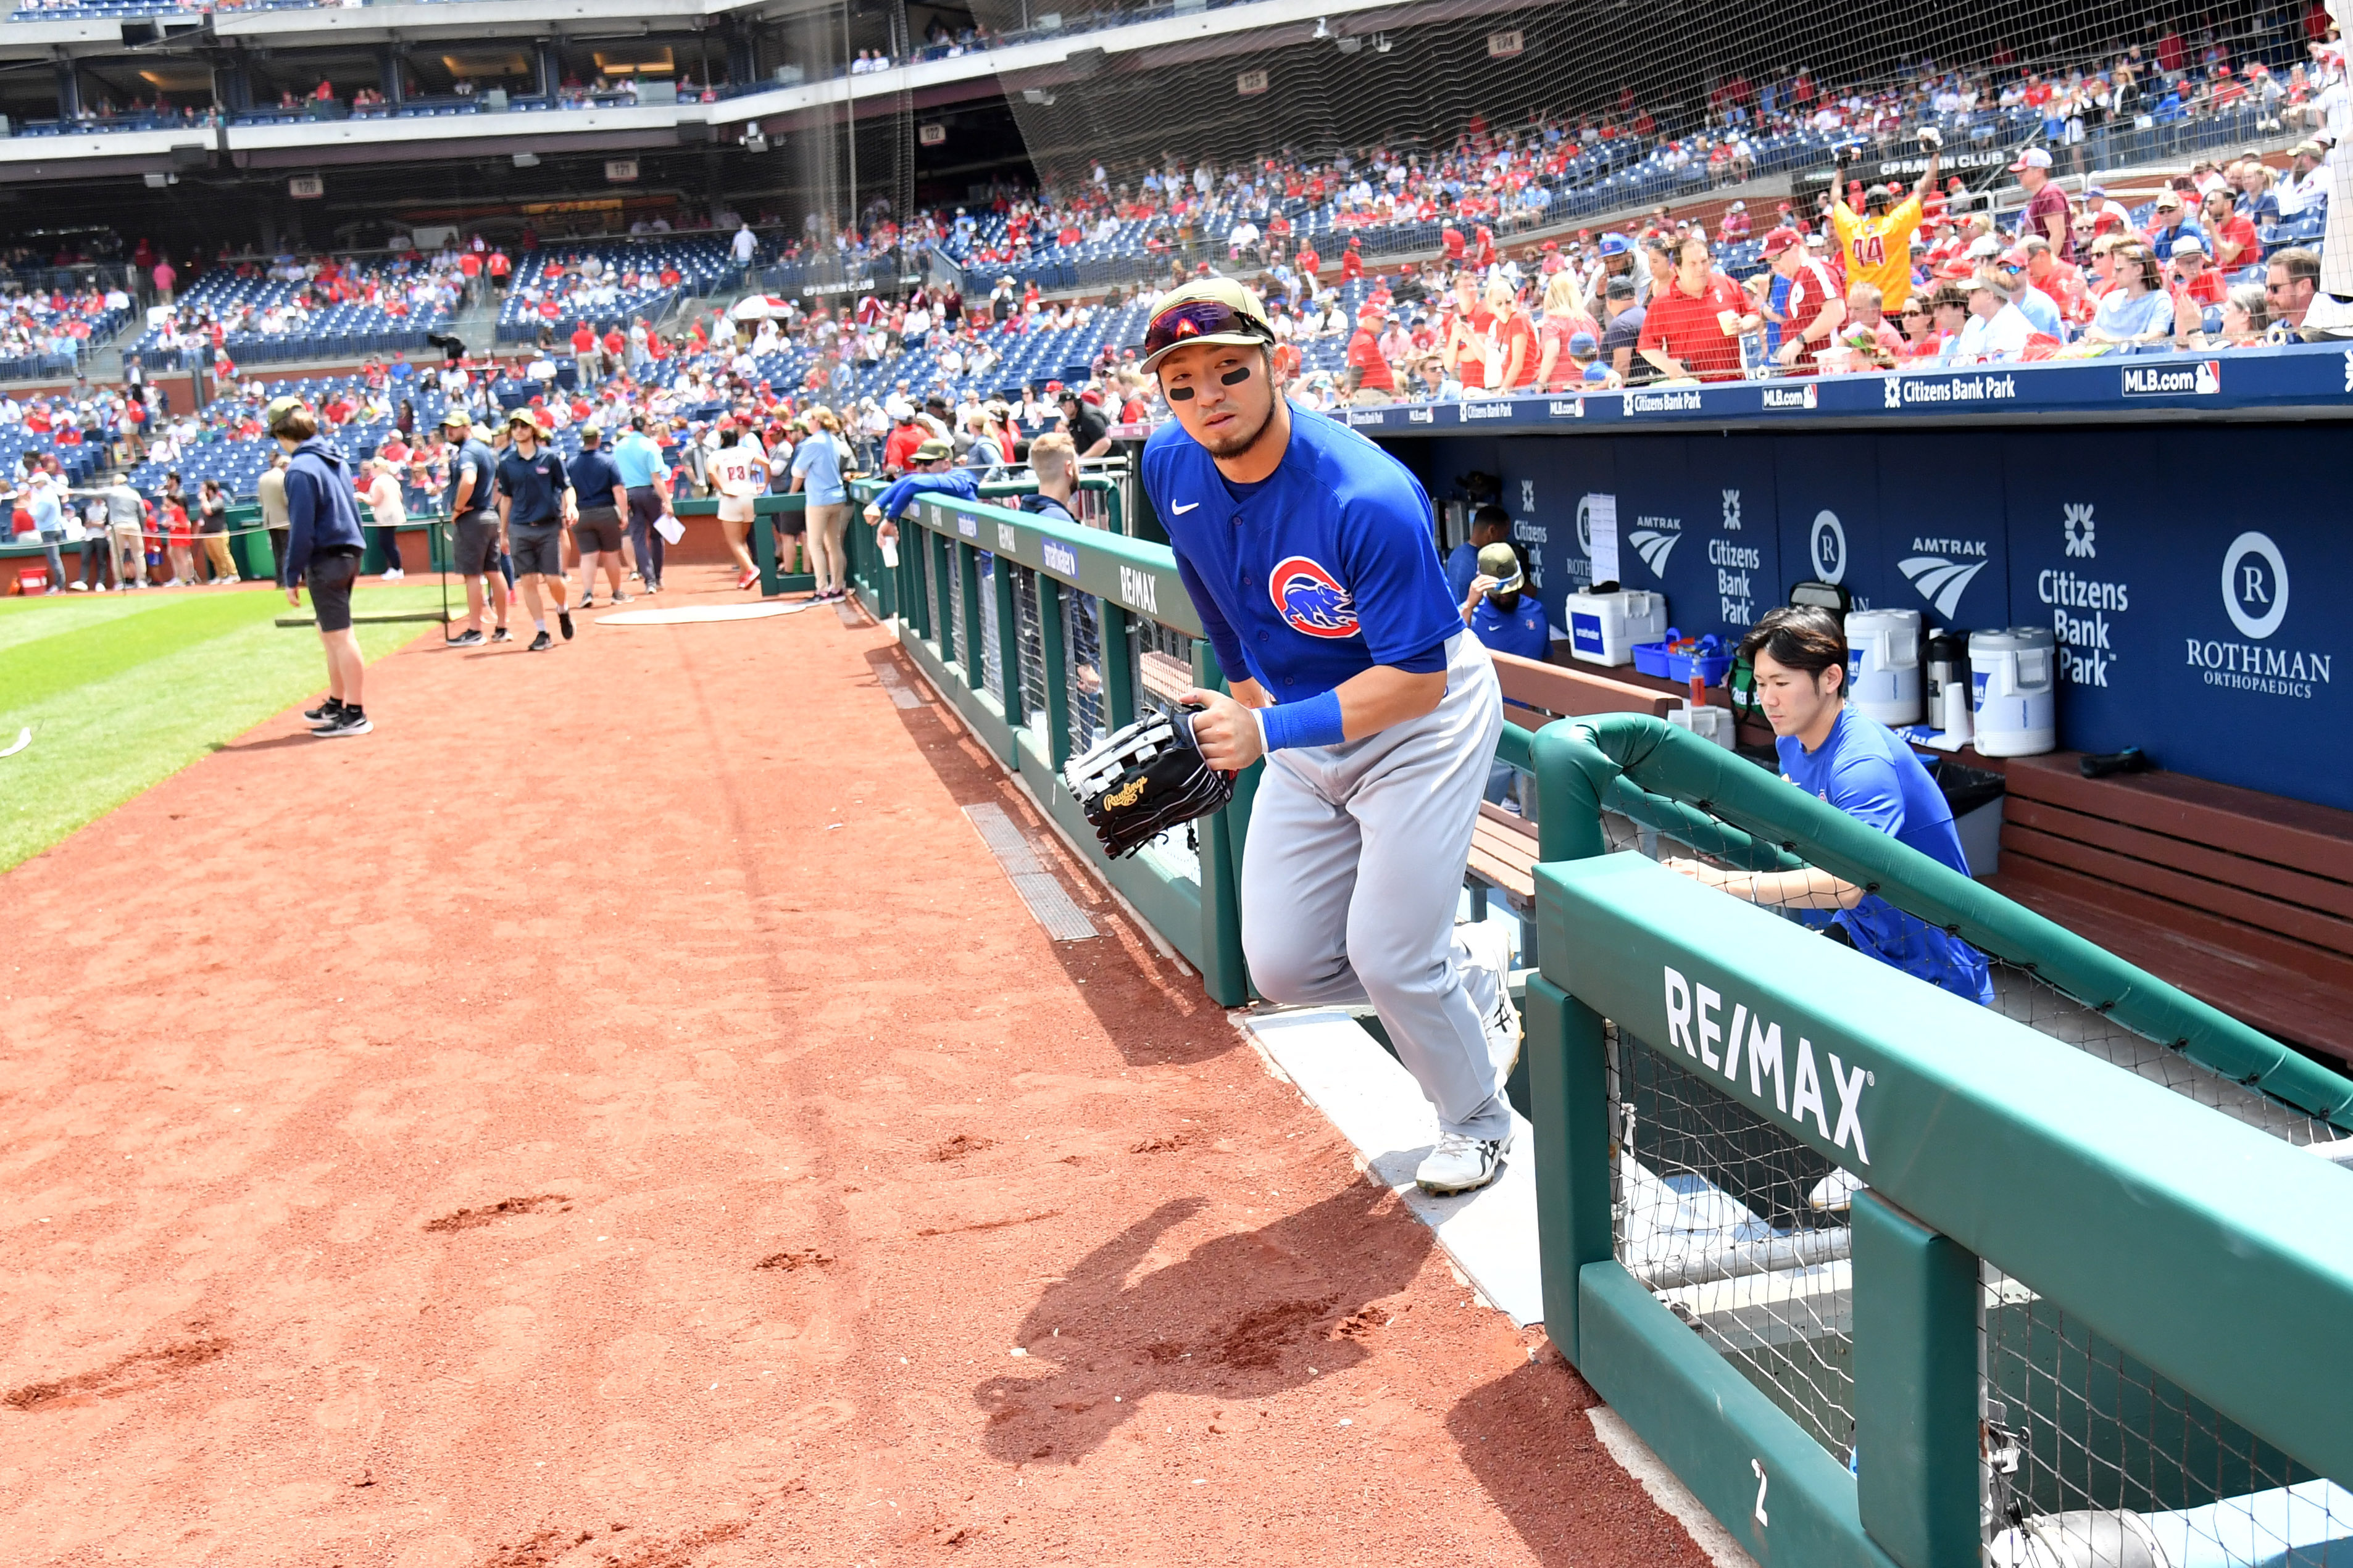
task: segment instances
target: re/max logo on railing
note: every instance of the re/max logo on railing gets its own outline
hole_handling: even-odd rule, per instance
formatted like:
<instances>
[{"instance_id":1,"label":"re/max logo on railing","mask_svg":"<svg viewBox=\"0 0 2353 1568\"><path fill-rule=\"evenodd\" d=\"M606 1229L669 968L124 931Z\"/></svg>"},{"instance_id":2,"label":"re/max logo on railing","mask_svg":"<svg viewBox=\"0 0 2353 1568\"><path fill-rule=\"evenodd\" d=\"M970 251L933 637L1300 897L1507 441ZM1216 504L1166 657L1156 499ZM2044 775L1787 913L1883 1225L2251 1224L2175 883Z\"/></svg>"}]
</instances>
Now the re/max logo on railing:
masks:
<instances>
[{"instance_id":1,"label":"re/max logo on railing","mask_svg":"<svg viewBox=\"0 0 2353 1568\"><path fill-rule=\"evenodd\" d=\"M1860 1063L1850 1073L1836 1054L1824 1052L1839 1106L1834 1121L1828 1117L1821 1079L1810 1039L1799 1037L1792 1070L1786 1069L1782 1026L1766 1020L1745 1003L1735 1003L1728 1027L1720 1020L1724 998L1706 984L1694 984L1672 966L1662 966L1669 1047L1677 1047L1737 1090L1746 1083L1746 1096L1763 1109L1767 1079L1770 1079L1772 1108L1802 1127L1810 1116L1820 1137L1841 1149L1851 1147L1859 1164L1869 1165L1859 1107L1871 1076Z\"/></svg>"},{"instance_id":2,"label":"re/max logo on railing","mask_svg":"<svg viewBox=\"0 0 2353 1568\"><path fill-rule=\"evenodd\" d=\"M1121 600L1128 606L1154 616L1158 614L1156 600L1156 576L1148 570L1122 564L1118 569Z\"/></svg>"}]
</instances>

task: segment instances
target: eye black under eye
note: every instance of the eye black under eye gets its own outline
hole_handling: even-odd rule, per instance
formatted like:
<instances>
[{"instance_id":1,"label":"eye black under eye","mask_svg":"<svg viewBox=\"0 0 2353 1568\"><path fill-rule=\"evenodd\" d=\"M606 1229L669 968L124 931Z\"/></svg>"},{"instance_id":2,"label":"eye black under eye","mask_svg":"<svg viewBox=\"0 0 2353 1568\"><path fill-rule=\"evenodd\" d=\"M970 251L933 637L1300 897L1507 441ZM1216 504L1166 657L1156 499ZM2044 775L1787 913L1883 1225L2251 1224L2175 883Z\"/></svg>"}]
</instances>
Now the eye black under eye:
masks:
<instances>
[{"instance_id":1,"label":"eye black under eye","mask_svg":"<svg viewBox=\"0 0 2353 1568\"><path fill-rule=\"evenodd\" d=\"M1251 374L1250 366L1243 365L1220 375L1221 384L1229 386L1237 385L1248 380Z\"/></svg>"},{"instance_id":2,"label":"eye black under eye","mask_svg":"<svg viewBox=\"0 0 2353 1568\"><path fill-rule=\"evenodd\" d=\"M1193 399L1196 395L1196 389L1190 386L1178 386L1165 389L1165 395L1169 402L1186 401Z\"/></svg>"}]
</instances>

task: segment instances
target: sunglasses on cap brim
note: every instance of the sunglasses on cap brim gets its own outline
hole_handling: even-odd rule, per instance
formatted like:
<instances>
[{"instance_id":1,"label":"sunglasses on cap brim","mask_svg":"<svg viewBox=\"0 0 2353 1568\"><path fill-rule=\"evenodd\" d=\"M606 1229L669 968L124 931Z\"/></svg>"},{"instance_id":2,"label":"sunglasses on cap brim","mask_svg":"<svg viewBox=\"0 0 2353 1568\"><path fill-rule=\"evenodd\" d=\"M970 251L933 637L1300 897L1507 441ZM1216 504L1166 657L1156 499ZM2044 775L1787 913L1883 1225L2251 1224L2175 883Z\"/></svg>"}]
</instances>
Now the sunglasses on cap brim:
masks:
<instances>
[{"instance_id":1,"label":"sunglasses on cap brim","mask_svg":"<svg viewBox=\"0 0 2353 1568\"><path fill-rule=\"evenodd\" d=\"M1171 307L1155 317L1148 327L1142 348L1146 358L1189 341L1210 336L1242 334L1262 339L1269 335L1259 322L1233 306L1216 300L1199 300Z\"/></svg>"}]
</instances>

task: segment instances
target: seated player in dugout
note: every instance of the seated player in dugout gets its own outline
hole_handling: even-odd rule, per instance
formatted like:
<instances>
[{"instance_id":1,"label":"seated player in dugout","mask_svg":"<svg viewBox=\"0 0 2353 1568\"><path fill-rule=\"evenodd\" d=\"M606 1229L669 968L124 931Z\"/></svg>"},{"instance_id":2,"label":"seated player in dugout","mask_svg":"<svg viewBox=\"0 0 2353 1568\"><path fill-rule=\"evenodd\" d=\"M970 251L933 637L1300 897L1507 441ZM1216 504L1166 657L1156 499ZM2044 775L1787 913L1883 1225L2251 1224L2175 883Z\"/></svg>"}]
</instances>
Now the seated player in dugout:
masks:
<instances>
[{"instance_id":1,"label":"seated player in dugout","mask_svg":"<svg viewBox=\"0 0 2353 1568\"><path fill-rule=\"evenodd\" d=\"M1850 658L1840 621L1825 609L1785 606L1765 615L1741 643L1740 655L1753 665L1758 699L1774 731L1784 780L1965 876L1969 874L1949 806L1915 752L1887 727L1848 707L1843 690ZM1820 868L1751 873L1675 858L1667 868L1764 907L1799 911L1804 922L1887 964L1985 1005L1994 1002L1987 960L1969 944Z\"/></svg>"}]
</instances>

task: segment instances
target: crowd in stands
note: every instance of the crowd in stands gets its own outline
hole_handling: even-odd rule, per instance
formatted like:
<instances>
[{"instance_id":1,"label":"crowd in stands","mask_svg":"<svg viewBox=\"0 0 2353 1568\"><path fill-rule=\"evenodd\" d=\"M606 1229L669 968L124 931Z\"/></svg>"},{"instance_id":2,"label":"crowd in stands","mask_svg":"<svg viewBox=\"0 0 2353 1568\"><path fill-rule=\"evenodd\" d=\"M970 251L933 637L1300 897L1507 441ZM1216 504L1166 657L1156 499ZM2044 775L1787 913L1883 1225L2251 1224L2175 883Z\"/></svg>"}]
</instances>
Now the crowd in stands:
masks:
<instances>
[{"instance_id":1,"label":"crowd in stands","mask_svg":"<svg viewBox=\"0 0 2353 1568\"><path fill-rule=\"evenodd\" d=\"M1252 278L1268 298L1279 374L1307 407L1625 385L1667 379L1821 374L2277 342L2353 332L2353 310L2318 291L2318 245L2348 115L2341 54L2319 47L2303 75L2162 42L2093 72L1922 72L1900 91L1830 95L1804 79L1723 85L1705 132L1668 136L1637 106L1500 128L1475 117L1445 150L1376 147L1332 160L1094 170L1078 192L995 189L965 208L895 216L878 201L855 227L762 237L732 216L699 237L662 233L647 220L631 242L398 251L378 258L223 259L187 285L142 242L135 257L164 301L141 350L207 353L228 390L200 412L164 410L153 398L90 393L0 411L0 452L82 471L118 462L152 504L208 483L225 497L251 497L275 450L259 426L268 398L292 388L316 398L321 426L354 458L384 462L412 515L438 511L448 480L440 420L454 404L491 420L524 407L567 452L590 423L612 432L642 416L667 447L681 493L696 493L723 437L786 450L816 428L837 429L857 472L895 475L928 440L982 472L1009 463L1040 433L1065 432L1083 457L1163 412L1133 349L1161 291L1214 268ZM2105 93L2107 115L2139 114L2150 93L2189 104L2252 97L2295 145L2284 166L2247 148L2116 190L2074 176L2077 111ZM1915 183L1847 181L1768 214L1708 191L1781 154L1789 137L1843 175L1849 156L1928 161L1940 138L1981 147L1974 125L2035 125L1991 195L1931 166ZM373 361L342 380L272 384L237 367L258 344L316 340L326 323ZM1058 300L1025 260L1130 243L1155 262L1141 285ZM429 326L494 293L508 352L439 364L379 324ZM1622 209L1658 166L1678 169L1680 200L1652 203L1647 218L1584 226L1553 221L1594 182ZM27 297L0 324L29 342L112 300ZM671 325L685 298L741 282L789 290ZM1369 260L1366 237L1403 225L1428 237L1426 253L1397 266ZM929 251L964 263L899 299L892 282L909 256ZM878 284L840 293L791 289L820 267Z\"/></svg>"}]
</instances>

